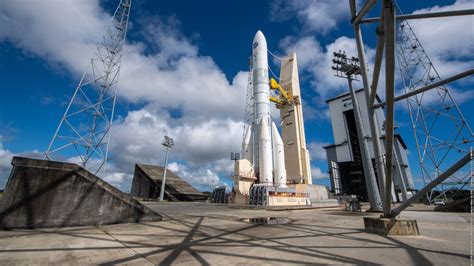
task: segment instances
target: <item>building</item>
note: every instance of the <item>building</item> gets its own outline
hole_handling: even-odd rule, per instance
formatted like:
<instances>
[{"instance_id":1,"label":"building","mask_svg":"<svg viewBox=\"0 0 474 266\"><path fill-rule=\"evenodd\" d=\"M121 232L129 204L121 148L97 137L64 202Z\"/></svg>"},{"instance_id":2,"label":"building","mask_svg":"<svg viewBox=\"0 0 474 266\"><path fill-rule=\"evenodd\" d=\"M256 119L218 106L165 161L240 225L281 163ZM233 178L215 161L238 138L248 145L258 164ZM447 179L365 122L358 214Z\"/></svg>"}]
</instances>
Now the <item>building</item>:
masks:
<instances>
[{"instance_id":1,"label":"building","mask_svg":"<svg viewBox=\"0 0 474 266\"><path fill-rule=\"evenodd\" d=\"M355 195L367 202L368 197L360 147L352 103L351 94L348 92L325 101L329 106L332 127L333 131L334 143L325 147L327 158L332 190L337 195ZM402 186L404 183L407 190L407 196L411 196L411 191L415 190L413 179L407 158L407 148L401 136L395 133L394 150L399 163L394 164L393 188L392 197L394 201L401 201L402 197ZM375 173L375 159L373 145L371 139L366 100L363 89L356 91L356 96L361 110L362 120L368 142L370 155ZM383 129L385 117L382 109L376 109L378 122L381 127L380 137L383 141L385 133ZM384 154L384 145L382 145L382 153Z\"/></svg>"},{"instance_id":2,"label":"building","mask_svg":"<svg viewBox=\"0 0 474 266\"><path fill-rule=\"evenodd\" d=\"M137 197L148 199L155 199L159 198L164 168L159 166L140 164L136 164L132 184L131 195ZM168 169L167 171L164 198L165 200L176 201L207 201L208 196L200 192L174 173Z\"/></svg>"}]
</instances>

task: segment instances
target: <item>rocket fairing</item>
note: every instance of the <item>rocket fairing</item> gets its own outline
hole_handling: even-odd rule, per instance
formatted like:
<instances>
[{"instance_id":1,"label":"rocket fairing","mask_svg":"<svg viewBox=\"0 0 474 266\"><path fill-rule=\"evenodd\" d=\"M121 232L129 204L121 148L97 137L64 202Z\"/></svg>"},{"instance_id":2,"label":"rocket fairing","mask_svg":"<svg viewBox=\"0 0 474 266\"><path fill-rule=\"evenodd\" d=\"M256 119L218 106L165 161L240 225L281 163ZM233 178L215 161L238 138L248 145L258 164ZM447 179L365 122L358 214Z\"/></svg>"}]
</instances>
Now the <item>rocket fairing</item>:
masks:
<instances>
[{"instance_id":1,"label":"rocket fairing","mask_svg":"<svg viewBox=\"0 0 474 266\"><path fill-rule=\"evenodd\" d=\"M262 32L258 31L254 38L252 48L252 67L253 81L254 103L254 114L253 125L247 129L242 145L242 150L243 158L248 160L253 164L260 183L270 185L274 184L279 187L286 187L286 169L284 159L284 152L283 143L275 124L271 121L270 110L270 91L268 71L268 59L267 42Z\"/></svg>"}]
</instances>

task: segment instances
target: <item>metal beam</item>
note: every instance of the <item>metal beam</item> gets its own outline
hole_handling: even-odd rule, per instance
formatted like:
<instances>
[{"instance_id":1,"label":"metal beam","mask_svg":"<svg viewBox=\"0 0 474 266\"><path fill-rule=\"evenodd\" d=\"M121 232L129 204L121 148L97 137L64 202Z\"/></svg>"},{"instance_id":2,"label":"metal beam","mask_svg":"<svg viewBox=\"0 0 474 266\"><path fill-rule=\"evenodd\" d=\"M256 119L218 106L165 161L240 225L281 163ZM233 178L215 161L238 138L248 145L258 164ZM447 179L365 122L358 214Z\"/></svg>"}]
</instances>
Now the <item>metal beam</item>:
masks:
<instances>
[{"instance_id":1,"label":"metal beam","mask_svg":"<svg viewBox=\"0 0 474 266\"><path fill-rule=\"evenodd\" d=\"M375 159L377 174L379 189L383 202L384 200L385 176L385 172L382 154L380 136L380 129L375 111L367 106L371 136L372 143L373 143ZM360 67L361 73L364 89L364 94L366 99L366 103L370 102L369 101L370 87L369 88L368 72L367 68L365 52L364 47L361 30L359 24L353 24L354 29L359 60L360 60Z\"/></svg>"},{"instance_id":2,"label":"metal beam","mask_svg":"<svg viewBox=\"0 0 474 266\"><path fill-rule=\"evenodd\" d=\"M357 131L358 135L359 145L360 146L363 164L364 175L366 180L366 185L369 198L370 206L371 211L382 211L382 204L373 167L368 146L368 140L365 136L365 132L362 120L361 113L355 90L353 89L351 75L347 76L351 96Z\"/></svg>"},{"instance_id":3,"label":"metal beam","mask_svg":"<svg viewBox=\"0 0 474 266\"><path fill-rule=\"evenodd\" d=\"M444 17L460 16L469 15L474 15L474 9L465 9L467 10L462 10L448 11L440 12L426 13L416 14L402 15L396 16L396 21L415 19L435 18ZM377 22L381 19L378 17L374 17L376 18L368 18L360 20L360 24L365 23L372 23Z\"/></svg>"},{"instance_id":4,"label":"metal beam","mask_svg":"<svg viewBox=\"0 0 474 266\"><path fill-rule=\"evenodd\" d=\"M356 4L355 0L349 0L349 2L351 13L351 19L354 19L356 16Z\"/></svg>"},{"instance_id":5,"label":"metal beam","mask_svg":"<svg viewBox=\"0 0 474 266\"><path fill-rule=\"evenodd\" d=\"M378 1L376 0L368 0L361 10L357 16L352 18L352 23L355 24L359 24L359 23L362 19L376 3ZM351 4L351 9L354 10L356 9L352 7L352 5ZM351 12L355 13L354 11ZM354 6L355 8L355 5Z\"/></svg>"},{"instance_id":6,"label":"metal beam","mask_svg":"<svg viewBox=\"0 0 474 266\"><path fill-rule=\"evenodd\" d=\"M405 202L407 201L408 197L407 188L406 190L405 176L404 172L401 167L401 161L397 153L397 152L396 148L394 154L395 165L396 169L397 169L400 186L402 197L402 201Z\"/></svg>"},{"instance_id":7,"label":"metal beam","mask_svg":"<svg viewBox=\"0 0 474 266\"><path fill-rule=\"evenodd\" d=\"M386 144L385 142L386 171L384 213L385 218L390 215L392 185L393 167L393 151L394 129L394 105L395 77L395 7L392 0L384 0L384 4L383 6L385 14L385 64L386 86L386 115L385 126Z\"/></svg>"},{"instance_id":8,"label":"metal beam","mask_svg":"<svg viewBox=\"0 0 474 266\"><path fill-rule=\"evenodd\" d=\"M379 25L376 30L377 38L376 52L374 66L374 70L371 87L370 95L368 103L368 108L372 108L374 104L376 96L378 84L380 72L383 56L385 42L384 33L384 12L381 12L381 17Z\"/></svg>"},{"instance_id":9,"label":"metal beam","mask_svg":"<svg viewBox=\"0 0 474 266\"><path fill-rule=\"evenodd\" d=\"M418 89L414 90L411 91L405 94L398 96L394 98L394 102L396 102L413 96L418 94L443 85L451 82L465 77L474 74L474 69L469 69L471 70L466 71L437 82L428 85ZM374 108L378 108L382 107L386 104L384 103L378 103L373 106Z\"/></svg>"},{"instance_id":10,"label":"metal beam","mask_svg":"<svg viewBox=\"0 0 474 266\"><path fill-rule=\"evenodd\" d=\"M391 217L394 217L401 213L401 212L410 205L416 202L420 197L424 195L438 185L443 181L449 177L465 165L472 160L473 155L471 151L463 157L440 175L435 179L424 187L414 195L405 202L396 208L391 212Z\"/></svg>"}]
</instances>

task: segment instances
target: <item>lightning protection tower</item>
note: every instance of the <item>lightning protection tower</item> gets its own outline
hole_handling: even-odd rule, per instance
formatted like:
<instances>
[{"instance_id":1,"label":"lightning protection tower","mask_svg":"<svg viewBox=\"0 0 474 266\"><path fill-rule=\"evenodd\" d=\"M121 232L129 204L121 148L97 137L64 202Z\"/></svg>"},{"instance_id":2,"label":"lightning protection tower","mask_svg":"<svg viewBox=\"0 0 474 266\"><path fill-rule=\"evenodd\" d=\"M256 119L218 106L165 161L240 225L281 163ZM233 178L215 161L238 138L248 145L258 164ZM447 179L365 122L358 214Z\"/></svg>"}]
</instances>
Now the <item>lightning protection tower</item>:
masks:
<instances>
[{"instance_id":1,"label":"lightning protection tower","mask_svg":"<svg viewBox=\"0 0 474 266\"><path fill-rule=\"evenodd\" d=\"M473 141L473 133L468 123L464 117L449 90L444 84L432 62L408 22L404 20L398 24L396 52L403 83L405 88L405 93L411 93L423 87L432 86L431 90L407 98L408 110L410 114L422 175L425 185L431 182L440 175L462 156L469 154ZM428 200L431 202L438 198L446 199L446 193L456 193L470 184L471 172L468 164L453 174L428 194ZM461 74L465 76L473 70ZM433 193L436 189L437 193Z\"/></svg>"},{"instance_id":2,"label":"lightning protection tower","mask_svg":"<svg viewBox=\"0 0 474 266\"><path fill-rule=\"evenodd\" d=\"M91 60L87 69L82 76L69 103L45 154L46 159L69 160L79 164L95 174L103 174L106 162L116 99L117 86L122 56L122 50L125 40L131 5L131 0L121 0L104 35Z\"/></svg>"},{"instance_id":3,"label":"lightning protection tower","mask_svg":"<svg viewBox=\"0 0 474 266\"><path fill-rule=\"evenodd\" d=\"M243 136L244 138L248 127L252 125L254 117L254 108L253 83L253 76L251 62L251 58L249 58L249 68L248 81L246 95L246 103L245 110L244 125Z\"/></svg>"}]
</instances>

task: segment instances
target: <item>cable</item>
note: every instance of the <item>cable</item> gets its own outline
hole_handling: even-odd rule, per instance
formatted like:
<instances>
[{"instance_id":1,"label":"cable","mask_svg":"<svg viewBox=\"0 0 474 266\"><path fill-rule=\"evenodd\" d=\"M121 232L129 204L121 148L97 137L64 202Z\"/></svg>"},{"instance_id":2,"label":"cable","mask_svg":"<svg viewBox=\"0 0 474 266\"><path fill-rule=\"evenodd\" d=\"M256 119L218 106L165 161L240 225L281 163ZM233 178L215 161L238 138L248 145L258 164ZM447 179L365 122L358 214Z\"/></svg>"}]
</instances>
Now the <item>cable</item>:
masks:
<instances>
[{"instance_id":1,"label":"cable","mask_svg":"<svg viewBox=\"0 0 474 266\"><path fill-rule=\"evenodd\" d=\"M270 72L273 76L274 77L279 81L280 81L280 78L275 75L272 70L269 64L268 67Z\"/></svg>"},{"instance_id":2,"label":"cable","mask_svg":"<svg viewBox=\"0 0 474 266\"><path fill-rule=\"evenodd\" d=\"M269 50L267 50L269 54L278 59L279 60L283 60L283 58L278 56L274 54Z\"/></svg>"}]
</instances>

